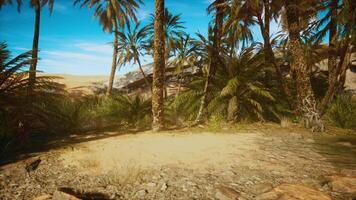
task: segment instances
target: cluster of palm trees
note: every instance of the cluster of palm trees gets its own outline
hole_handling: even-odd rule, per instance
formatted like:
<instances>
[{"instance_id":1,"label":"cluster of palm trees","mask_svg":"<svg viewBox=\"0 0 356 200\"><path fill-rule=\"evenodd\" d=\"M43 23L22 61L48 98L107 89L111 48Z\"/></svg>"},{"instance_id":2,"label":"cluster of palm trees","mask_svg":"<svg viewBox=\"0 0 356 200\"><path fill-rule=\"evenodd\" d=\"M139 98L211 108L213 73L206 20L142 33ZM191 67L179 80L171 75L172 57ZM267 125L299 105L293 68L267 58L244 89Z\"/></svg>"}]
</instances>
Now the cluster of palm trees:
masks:
<instances>
[{"instance_id":1,"label":"cluster of palm trees","mask_svg":"<svg viewBox=\"0 0 356 200\"><path fill-rule=\"evenodd\" d=\"M117 67L132 62L138 65L147 86L151 87L152 95L153 130L160 130L164 128L164 102L166 98L165 85L165 67L171 62L177 69L178 91L174 103L179 103L181 99L186 99L184 107L194 110L195 124L204 123L213 108L224 112L229 120L238 120L243 113L250 113L259 119L263 119L267 109L272 113L276 113L272 105L276 100L286 102L287 108L304 121L305 126L321 131L324 127L321 118L330 103L338 92L342 90L345 82L346 71L352 64L351 55L355 48L356 4L351 0L216 0L206 9L213 15L207 37L199 34L194 38L184 32L184 27L179 15L173 15L166 9L164 0L155 0L155 12L150 23L143 27L137 19L136 14L142 0L75 0L74 3L95 10L94 15L99 19L105 31L114 34L111 72L107 94L111 94ZM35 31L33 43L32 62L29 71L29 89L36 81L36 69L38 54L39 28L41 8L46 4L53 11L54 0L31 0L31 5L36 12ZM317 100L312 83L315 67L324 59L328 61L328 84L325 95ZM151 54L154 59L152 81L145 73L142 67L141 58L145 54ZM186 68L197 68L198 70L190 84L185 86L185 91L181 92ZM276 37L272 36L270 25L276 22L281 24L282 29ZM256 42L253 32L253 27L259 27L263 43ZM12 0L2 0L0 5L11 4ZM187 93L196 97L187 99ZM20 8L23 1L16 0Z\"/></svg>"}]
</instances>

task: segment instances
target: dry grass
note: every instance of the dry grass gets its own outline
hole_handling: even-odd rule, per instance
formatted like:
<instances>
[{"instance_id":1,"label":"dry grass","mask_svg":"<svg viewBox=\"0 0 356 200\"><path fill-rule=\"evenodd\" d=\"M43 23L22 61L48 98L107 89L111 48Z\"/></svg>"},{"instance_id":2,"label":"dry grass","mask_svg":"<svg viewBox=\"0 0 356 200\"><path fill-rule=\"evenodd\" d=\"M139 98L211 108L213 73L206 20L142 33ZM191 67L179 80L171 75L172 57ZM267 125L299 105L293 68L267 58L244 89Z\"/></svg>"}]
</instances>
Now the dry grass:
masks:
<instances>
[{"instance_id":1,"label":"dry grass","mask_svg":"<svg viewBox=\"0 0 356 200\"><path fill-rule=\"evenodd\" d=\"M281 117L280 122L281 127L285 128L290 127L294 124L293 123L291 119L287 117L283 117L285 116Z\"/></svg>"}]
</instances>

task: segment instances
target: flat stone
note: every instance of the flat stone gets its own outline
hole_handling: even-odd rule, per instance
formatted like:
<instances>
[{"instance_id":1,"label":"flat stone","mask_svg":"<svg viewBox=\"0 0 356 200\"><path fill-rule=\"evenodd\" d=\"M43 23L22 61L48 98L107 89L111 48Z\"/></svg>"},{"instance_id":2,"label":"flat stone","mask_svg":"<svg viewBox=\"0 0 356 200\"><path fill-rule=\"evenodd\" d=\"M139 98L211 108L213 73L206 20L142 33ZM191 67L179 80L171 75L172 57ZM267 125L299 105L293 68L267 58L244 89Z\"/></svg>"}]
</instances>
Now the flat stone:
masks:
<instances>
[{"instance_id":1,"label":"flat stone","mask_svg":"<svg viewBox=\"0 0 356 200\"><path fill-rule=\"evenodd\" d=\"M145 190L139 190L138 192L137 190L136 196L137 196L141 198L145 196L148 192Z\"/></svg>"},{"instance_id":2,"label":"flat stone","mask_svg":"<svg viewBox=\"0 0 356 200\"><path fill-rule=\"evenodd\" d=\"M147 186L151 187L155 187L157 185L155 183L151 182L146 184L148 185Z\"/></svg>"},{"instance_id":3,"label":"flat stone","mask_svg":"<svg viewBox=\"0 0 356 200\"><path fill-rule=\"evenodd\" d=\"M161 191L165 191L168 187L167 183L163 183L160 189Z\"/></svg>"},{"instance_id":4,"label":"flat stone","mask_svg":"<svg viewBox=\"0 0 356 200\"><path fill-rule=\"evenodd\" d=\"M273 185L270 183L259 183L253 186L252 187L253 193L257 195L271 191L273 189Z\"/></svg>"},{"instance_id":5,"label":"flat stone","mask_svg":"<svg viewBox=\"0 0 356 200\"><path fill-rule=\"evenodd\" d=\"M51 200L52 199L52 195L46 194L44 195L42 195L38 197L36 197L32 200Z\"/></svg>"},{"instance_id":6,"label":"flat stone","mask_svg":"<svg viewBox=\"0 0 356 200\"><path fill-rule=\"evenodd\" d=\"M215 197L219 200L240 200L240 193L233 189L225 186L221 186L217 188L218 192L217 190Z\"/></svg>"},{"instance_id":7,"label":"flat stone","mask_svg":"<svg viewBox=\"0 0 356 200\"><path fill-rule=\"evenodd\" d=\"M347 193L356 194L356 177L337 176L329 176L327 178L329 182L328 184L334 192Z\"/></svg>"},{"instance_id":8,"label":"flat stone","mask_svg":"<svg viewBox=\"0 0 356 200\"><path fill-rule=\"evenodd\" d=\"M66 193L59 191L55 191L57 192L54 192L52 199L53 200L80 200L80 199Z\"/></svg>"},{"instance_id":9,"label":"flat stone","mask_svg":"<svg viewBox=\"0 0 356 200\"><path fill-rule=\"evenodd\" d=\"M302 200L306 199L311 200L331 200L331 198L327 195L319 191L302 185L292 184L283 184L266 193L264 193L256 197L256 200L294 200L292 199L298 200Z\"/></svg>"}]
</instances>

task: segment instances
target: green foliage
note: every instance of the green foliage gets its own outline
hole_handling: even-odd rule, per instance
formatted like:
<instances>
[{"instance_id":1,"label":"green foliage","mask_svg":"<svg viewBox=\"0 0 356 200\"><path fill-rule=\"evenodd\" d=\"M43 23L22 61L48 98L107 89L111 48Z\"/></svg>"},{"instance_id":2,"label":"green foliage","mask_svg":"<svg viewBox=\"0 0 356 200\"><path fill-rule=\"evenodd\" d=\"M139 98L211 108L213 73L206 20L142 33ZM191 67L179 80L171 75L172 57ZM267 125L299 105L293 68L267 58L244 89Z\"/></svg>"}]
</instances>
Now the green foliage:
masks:
<instances>
[{"instance_id":1,"label":"green foliage","mask_svg":"<svg viewBox=\"0 0 356 200\"><path fill-rule=\"evenodd\" d=\"M275 107L273 106L275 101L273 90L269 89L264 82L265 74L268 67L265 65L263 53L254 45L248 48L243 49L241 53L236 57L225 56L223 66L219 67L214 82L214 86L212 93L212 98L208 106L209 115L225 116L227 120L239 121L244 119L255 120L265 120L265 115L275 115ZM178 97L175 101L177 108L182 115L185 115L186 119L192 116L194 117L198 111L201 98L203 94L203 89L205 78L203 78L196 76L194 81L189 84L186 89Z\"/></svg>"},{"instance_id":2,"label":"green foliage","mask_svg":"<svg viewBox=\"0 0 356 200\"><path fill-rule=\"evenodd\" d=\"M332 103L326 114L327 119L334 125L342 128L351 129L356 129L356 101L352 96L347 94L343 94L343 95L338 96L336 100Z\"/></svg>"},{"instance_id":3,"label":"green foliage","mask_svg":"<svg viewBox=\"0 0 356 200\"><path fill-rule=\"evenodd\" d=\"M27 52L19 55L12 59L5 43L0 43L0 141L1 151L6 151L11 145L15 145L18 141L22 142L33 133L45 130L50 127L47 120L53 114L42 107L46 102L50 102L55 99L63 97L65 93L64 86L53 81L54 77L43 76L37 77L32 89L34 90L28 90L29 80L27 75L28 71L25 70L32 61L31 56L31 52Z\"/></svg>"},{"instance_id":4,"label":"green foliage","mask_svg":"<svg viewBox=\"0 0 356 200\"><path fill-rule=\"evenodd\" d=\"M212 132L216 132L220 130L222 126L222 124L224 121L224 117L223 115L216 114L212 115L209 119L208 124L208 130Z\"/></svg>"}]
</instances>

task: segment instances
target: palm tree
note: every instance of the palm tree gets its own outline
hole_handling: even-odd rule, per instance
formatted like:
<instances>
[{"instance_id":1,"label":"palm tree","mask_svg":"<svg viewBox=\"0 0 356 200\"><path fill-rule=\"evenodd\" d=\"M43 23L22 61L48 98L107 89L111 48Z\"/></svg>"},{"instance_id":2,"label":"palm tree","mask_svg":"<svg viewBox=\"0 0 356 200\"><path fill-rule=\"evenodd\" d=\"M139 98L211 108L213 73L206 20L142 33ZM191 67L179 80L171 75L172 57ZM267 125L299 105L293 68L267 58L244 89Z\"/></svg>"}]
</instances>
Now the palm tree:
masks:
<instances>
[{"instance_id":1,"label":"palm tree","mask_svg":"<svg viewBox=\"0 0 356 200\"><path fill-rule=\"evenodd\" d=\"M32 0L30 4L33 9L34 7L35 11L35 30L33 38L32 57L33 61L30 67L29 74L29 90L32 91L34 83L35 83L36 79L36 74L38 58L39 35L40 33L40 23L41 9L44 5L48 4L51 13L52 13L54 4L54 0Z\"/></svg>"},{"instance_id":2,"label":"palm tree","mask_svg":"<svg viewBox=\"0 0 356 200\"><path fill-rule=\"evenodd\" d=\"M356 19L355 11L356 7L354 4L350 4L350 1L346 0L341 1L335 0L327 0L322 8L319 12L327 13L322 18L316 21L314 29L318 32L311 38L317 43L321 42L325 37L327 33L329 33L328 42L328 70L329 74L328 79L328 89L320 105L320 110L322 114L324 113L330 103L334 99L335 93L339 88L343 87L343 78L350 62L349 58L352 50L352 40L354 29L350 27L355 26L354 20Z\"/></svg>"},{"instance_id":3,"label":"palm tree","mask_svg":"<svg viewBox=\"0 0 356 200\"><path fill-rule=\"evenodd\" d=\"M164 33L166 48L166 62L171 56L175 49L175 43L177 43L178 42L180 37L184 33L183 29L186 28L182 25L185 23L181 21L181 14L175 15L169 12L167 8L164 11ZM150 23L147 26L148 34L150 35L149 40L149 46L147 47L153 47L154 39L154 15L151 15Z\"/></svg>"},{"instance_id":4,"label":"palm tree","mask_svg":"<svg viewBox=\"0 0 356 200\"><path fill-rule=\"evenodd\" d=\"M277 77L278 82L281 90L285 96L289 105L291 109L294 109L294 101L286 80L282 73L281 67L277 62L273 51L272 46L270 39L270 22L273 18L277 20L280 15L280 11L283 5L279 1L275 0L266 0L248 1L232 0L229 4L229 16L225 25L225 28L230 32L240 34L231 42L238 42L242 39L243 41L247 40L252 39L250 28L255 25L258 25L261 31L262 36L264 44L264 52L266 63L274 67Z\"/></svg>"},{"instance_id":5,"label":"palm tree","mask_svg":"<svg viewBox=\"0 0 356 200\"><path fill-rule=\"evenodd\" d=\"M164 0L155 0L155 5L154 38L155 38L154 43L154 57L153 76L152 99L152 104L153 122L152 127L154 131L158 131L164 129L164 118L163 120L164 112L163 104L164 102L163 95L165 76L165 35L164 28L165 16L164 11L165 7L164 4Z\"/></svg>"},{"instance_id":6,"label":"palm tree","mask_svg":"<svg viewBox=\"0 0 356 200\"><path fill-rule=\"evenodd\" d=\"M31 0L30 3L30 7L35 9L35 24L33 40L32 53L32 64L30 65L29 74L29 92L31 93L36 80L36 74L38 58L38 51L39 41L40 29L41 9L43 6L48 5L51 14L53 12L54 0ZM11 0L3 0L1 1L0 2L0 10L3 5L9 4L13 4ZM17 0L18 9L20 12L20 7L22 4L22 0Z\"/></svg>"},{"instance_id":7,"label":"palm tree","mask_svg":"<svg viewBox=\"0 0 356 200\"><path fill-rule=\"evenodd\" d=\"M169 12L167 8L164 11L164 27L165 47L165 51L166 55L165 56L165 60L166 68L168 67L167 65L170 57L174 54L175 49L175 45L179 40L179 36L185 33L184 32L183 29L186 28L182 25L185 23L181 21L181 14L175 15ZM148 32L150 36L149 39L148 45L148 49L149 49L153 50L154 44L153 46L154 38L154 15L151 15L151 21L147 26ZM165 84L164 89L164 96L167 97L167 88Z\"/></svg>"},{"instance_id":8,"label":"palm tree","mask_svg":"<svg viewBox=\"0 0 356 200\"><path fill-rule=\"evenodd\" d=\"M211 98L212 98L210 92L211 90L212 92L212 87L214 86L213 81L216 70L217 67L222 64L219 60L220 51L221 47L221 39L223 35L222 31L223 27L224 9L223 4L224 6L225 0L216 0L209 6L211 10L215 10L215 17L213 40L213 45L211 57L207 74L207 78L206 83L204 87L204 94L201 100L201 103L196 120L197 124L201 123L205 120L207 112L207 107Z\"/></svg>"},{"instance_id":9,"label":"palm tree","mask_svg":"<svg viewBox=\"0 0 356 200\"><path fill-rule=\"evenodd\" d=\"M211 100L207 106L207 111L210 115L215 114L226 116L228 120L235 121L243 119L264 120L266 113L274 113L275 109L271 106L275 100L271 89L263 84L265 63L262 51L254 44L247 48L243 48L237 56L232 57L227 54L222 58L225 64L225 68L218 68L215 77L214 86L211 92L213 94ZM176 98L176 103L180 113L184 113L188 116L198 111L201 97L204 95L200 88L204 85L204 81L200 76L196 76L186 90L182 91L180 95Z\"/></svg>"},{"instance_id":10,"label":"palm tree","mask_svg":"<svg viewBox=\"0 0 356 200\"><path fill-rule=\"evenodd\" d=\"M274 113L273 106L269 106L276 100L272 94L272 89L270 89L263 83L264 77L264 70L266 63L264 61L264 54L260 51L254 43L250 47L242 49L240 53L236 57L230 58L231 57L226 58L226 70L219 70L216 76L218 85L222 88L219 97L212 101L210 107L217 107L225 104L225 111L227 114L227 119L235 121L237 120L241 120L242 117L253 118L263 121L265 120L263 114L268 111ZM257 51L257 53L253 52Z\"/></svg>"},{"instance_id":11,"label":"palm tree","mask_svg":"<svg viewBox=\"0 0 356 200\"><path fill-rule=\"evenodd\" d=\"M0 0L0 11L2 7L3 6L8 4L11 5L12 4L12 0ZM22 0L15 0L17 1L18 9L19 11L22 3Z\"/></svg>"},{"instance_id":12,"label":"palm tree","mask_svg":"<svg viewBox=\"0 0 356 200\"><path fill-rule=\"evenodd\" d=\"M323 125L320 118L320 114L317 108L317 104L311 84L310 79L310 72L308 68L307 62L304 56L303 48L300 40L300 33L304 26L305 27L308 22L308 18L315 14L313 10L303 9L301 8L313 7L313 2L310 1L311 5L305 5L306 1L301 3L296 0L290 0L283 2L286 10L286 17L287 27L289 34L289 50L291 54L292 59L291 64L292 71L295 72L298 97L298 112L304 122L304 124L307 128L311 128L315 131L323 131ZM310 10L310 13L306 12Z\"/></svg>"},{"instance_id":13,"label":"palm tree","mask_svg":"<svg viewBox=\"0 0 356 200\"><path fill-rule=\"evenodd\" d=\"M113 31L114 33L113 50L113 54L111 70L109 81L109 85L107 91L107 95L110 95L112 90L115 74L117 66L118 50L118 36L119 28L123 28L126 24L128 27L131 19L137 21L136 15L136 11L139 7L139 3L143 2L140 0L105 0L101 1L95 0L75 0L75 4L82 2L81 3L81 7L87 5L90 10L93 6L95 11L94 14L95 17L99 18L100 22L103 27L104 31L112 33Z\"/></svg>"},{"instance_id":14,"label":"palm tree","mask_svg":"<svg viewBox=\"0 0 356 200\"><path fill-rule=\"evenodd\" d=\"M137 23L132 31L131 26L126 30L118 33L119 37L119 45L121 55L120 56L120 64L133 61L133 62L138 64L143 77L144 77L147 86L151 86L151 84L144 72L141 63L140 58L143 54L143 52L146 48L147 44L146 40L145 40L147 36L147 27L140 28L140 23Z\"/></svg>"},{"instance_id":15,"label":"palm tree","mask_svg":"<svg viewBox=\"0 0 356 200\"><path fill-rule=\"evenodd\" d=\"M151 113L151 99L146 99L139 95L135 95L137 96L117 96L113 97L114 101L118 102L118 109L114 109L115 115L115 117L118 118L125 119L125 121L129 124L133 125L135 128L139 128L140 124L144 118L150 115Z\"/></svg>"},{"instance_id":16,"label":"palm tree","mask_svg":"<svg viewBox=\"0 0 356 200\"><path fill-rule=\"evenodd\" d=\"M176 70L175 70L177 75L178 85L178 90L175 96L179 96L183 79L184 77L184 70L187 68L193 68L195 65L195 63L197 55L197 50L198 46L196 45L196 41L191 38L189 34L179 35L179 40L175 45L176 52L175 53L175 57L171 62L173 66L175 66Z\"/></svg>"},{"instance_id":17,"label":"palm tree","mask_svg":"<svg viewBox=\"0 0 356 200\"><path fill-rule=\"evenodd\" d=\"M0 144L5 140L7 144L3 150L0 146L0 152L5 151L9 143L8 139L12 137L11 144L19 139L26 139L26 138L36 126L46 125L46 121L49 117L49 112L41 107L46 101L51 102L60 96L62 99L64 92L64 85L52 81L57 77L39 76L33 86L32 95L36 95L36 101L29 101L27 94L30 80L28 76L28 66L32 64L32 52L30 51L11 58L10 53L7 49L7 44L3 43L0 43Z\"/></svg>"}]
</instances>

